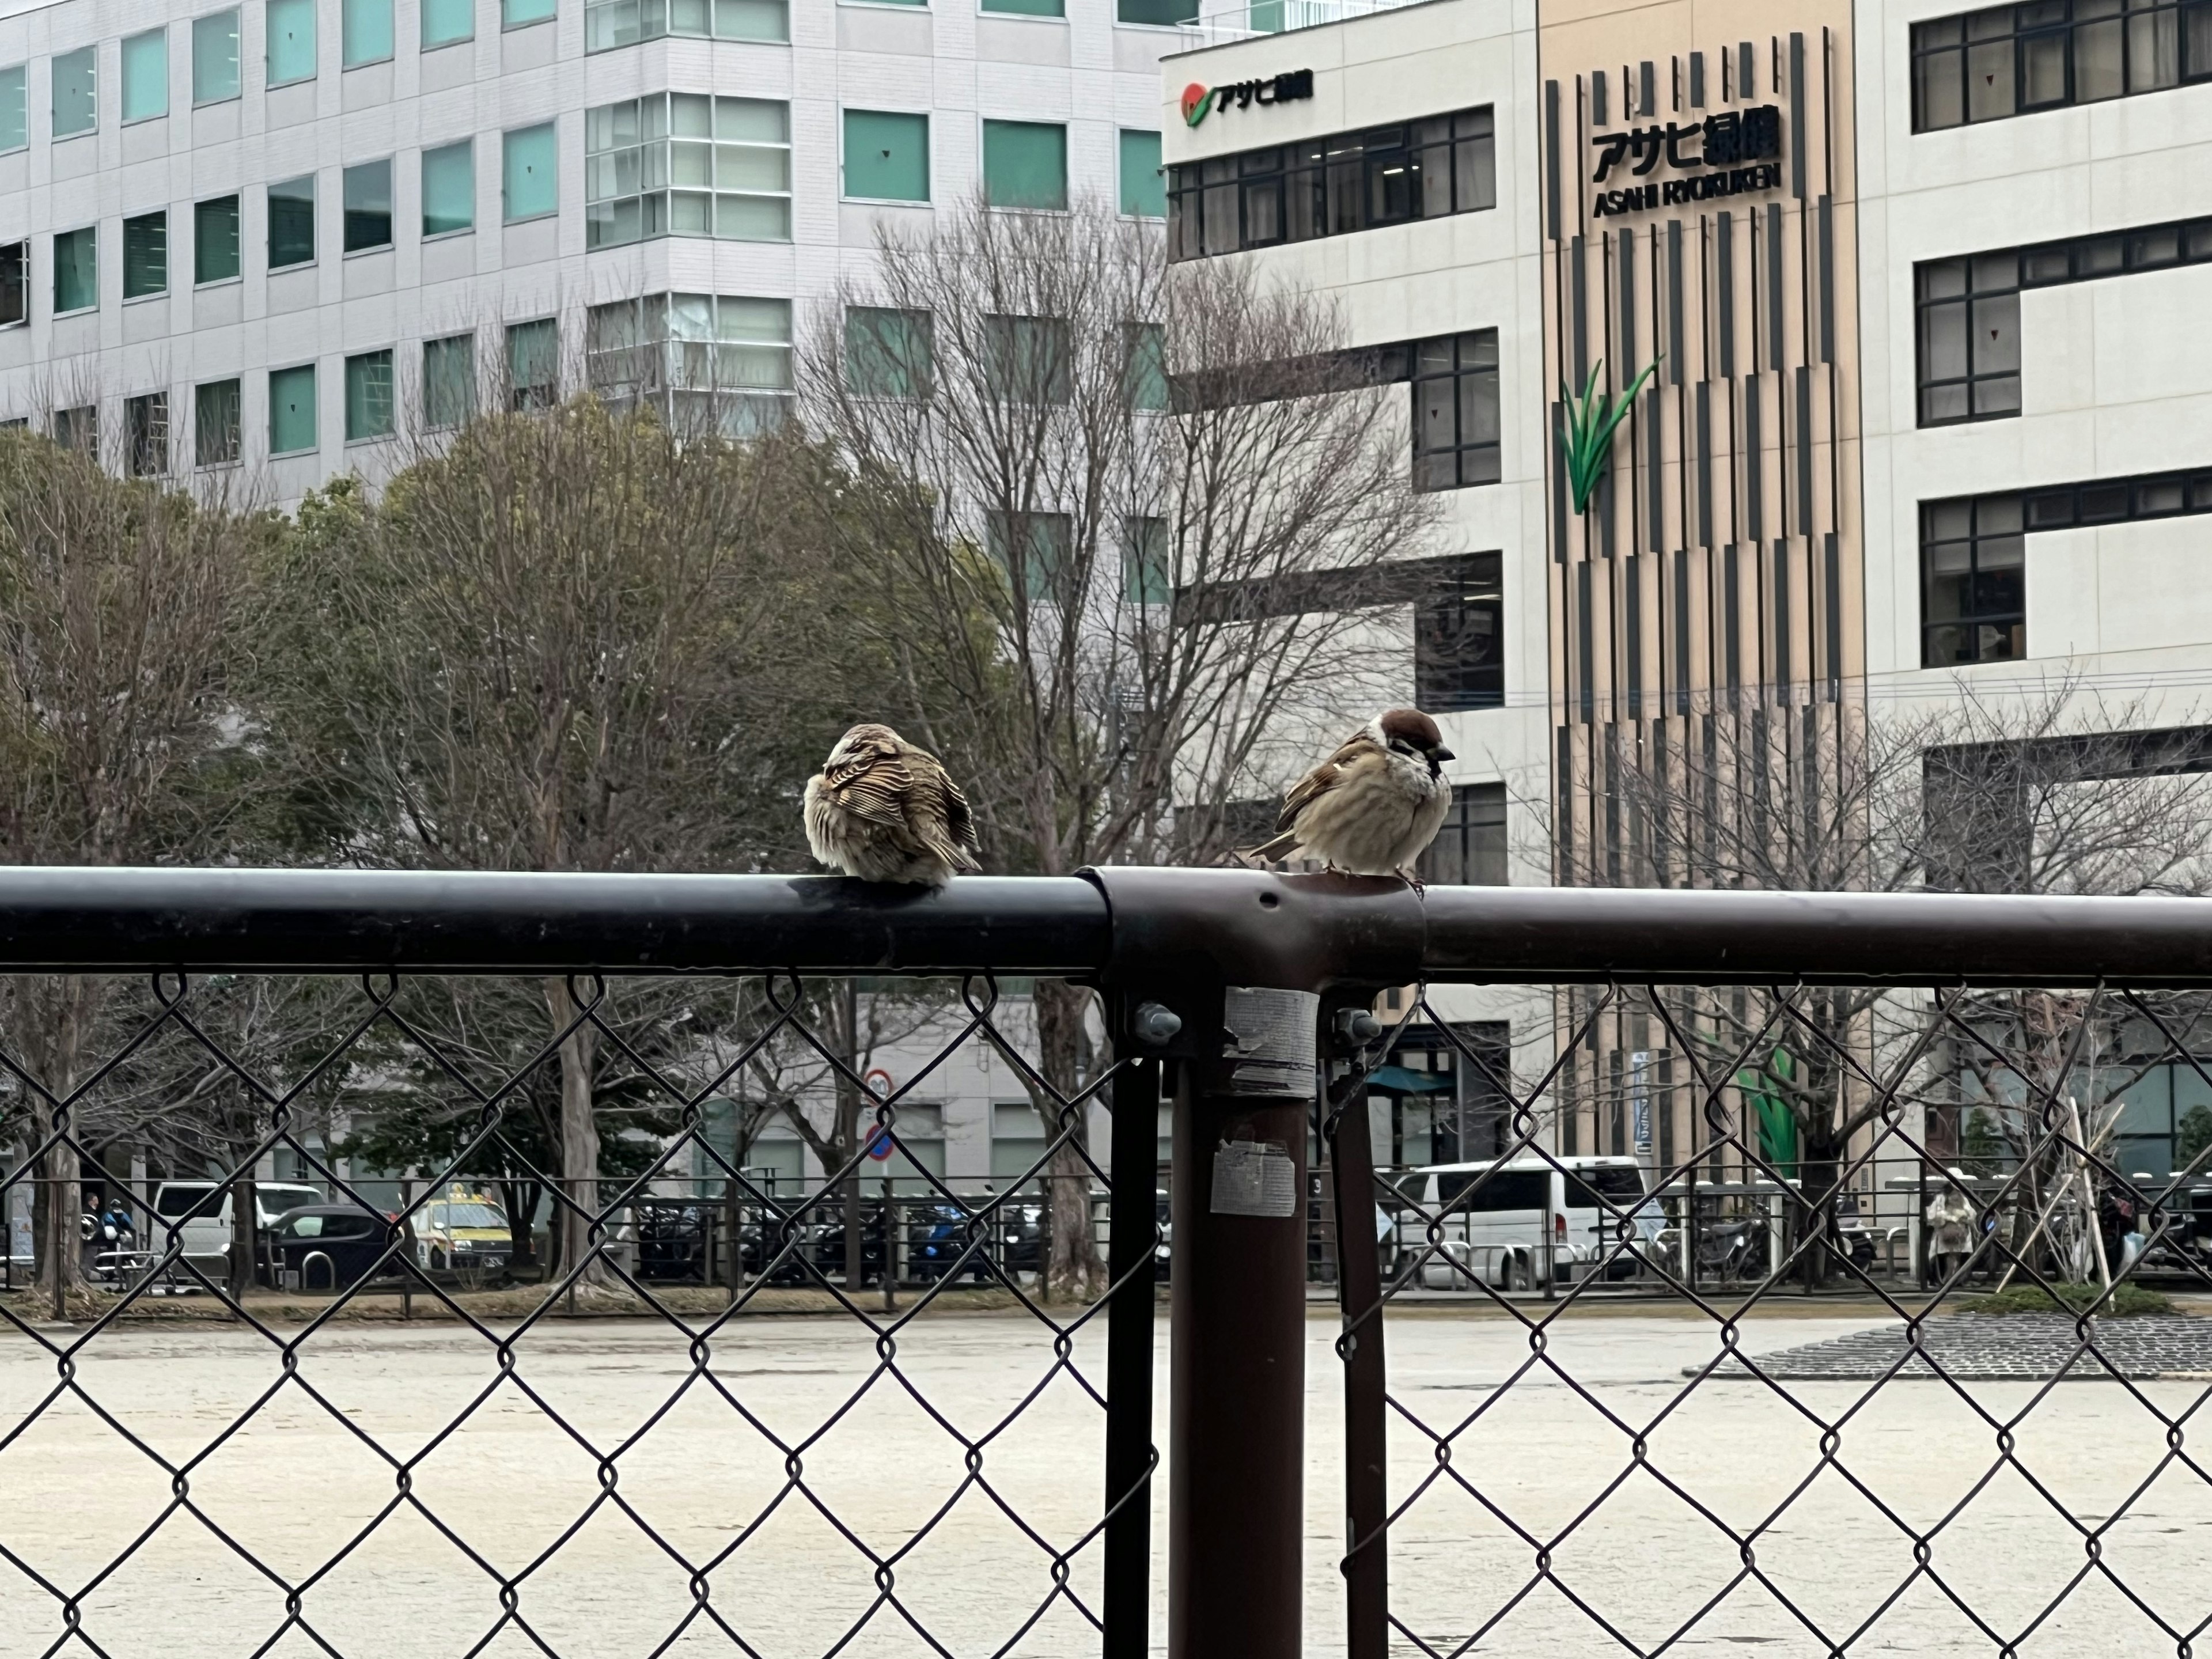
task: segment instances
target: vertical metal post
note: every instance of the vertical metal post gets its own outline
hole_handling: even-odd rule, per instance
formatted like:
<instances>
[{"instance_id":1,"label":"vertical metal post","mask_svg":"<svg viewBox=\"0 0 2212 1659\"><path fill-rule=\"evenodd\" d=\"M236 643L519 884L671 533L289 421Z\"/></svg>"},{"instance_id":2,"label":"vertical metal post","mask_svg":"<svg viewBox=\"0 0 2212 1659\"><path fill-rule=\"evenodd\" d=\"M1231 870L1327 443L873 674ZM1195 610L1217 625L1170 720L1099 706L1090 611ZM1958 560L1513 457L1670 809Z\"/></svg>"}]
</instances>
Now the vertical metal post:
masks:
<instances>
[{"instance_id":1,"label":"vertical metal post","mask_svg":"<svg viewBox=\"0 0 2212 1659\"><path fill-rule=\"evenodd\" d=\"M1381 1265L1368 1102L1363 1077L1336 1111L1329 1152L1336 1208L1344 1404L1348 1659L1386 1659L1389 1646L1388 1565L1387 1401Z\"/></svg>"},{"instance_id":2,"label":"vertical metal post","mask_svg":"<svg viewBox=\"0 0 2212 1659\"><path fill-rule=\"evenodd\" d=\"M1229 1094L1222 1067L1198 1061L1177 1068L1173 1137L1169 1659L1302 1659L1305 1179L1307 1121L1312 1101ZM1283 1214L1221 1213L1218 1208L1216 1167L1231 1142L1281 1147L1295 1200Z\"/></svg>"},{"instance_id":3,"label":"vertical metal post","mask_svg":"<svg viewBox=\"0 0 2212 1659\"><path fill-rule=\"evenodd\" d=\"M1153 1426L1156 1309L1154 1255L1157 1236L1157 1134L1160 1087L1160 1063L1144 1060L1124 1067L1112 1083L1108 1244L1112 1301L1109 1310L1103 1659L1146 1659L1150 1647L1152 1473L1156 1462Z\"/></svg>"}]
</instances>

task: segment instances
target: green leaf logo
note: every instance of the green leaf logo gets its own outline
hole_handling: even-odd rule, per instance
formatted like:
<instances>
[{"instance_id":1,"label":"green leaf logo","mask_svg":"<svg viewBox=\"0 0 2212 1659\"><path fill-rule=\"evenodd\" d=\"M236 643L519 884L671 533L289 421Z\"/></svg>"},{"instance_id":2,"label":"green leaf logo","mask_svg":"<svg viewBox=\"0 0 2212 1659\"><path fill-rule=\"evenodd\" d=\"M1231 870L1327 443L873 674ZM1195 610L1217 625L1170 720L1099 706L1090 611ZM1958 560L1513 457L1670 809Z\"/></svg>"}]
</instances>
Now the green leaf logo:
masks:
<instances>
[{"instance_id":1,"label":"green leaf logo","mask_svg":"<svg viewBox=\"0 0 2212 1659\"><path fill-rule=\"evenodd\" d=\"M1656 370L1658 360L1647 366L1617 401L1599 393L1596 387L1605 364L1601 357L1593 367L1579 398L1565 381L1560 386L1567 418L1562 441L1575 513L1581 515L1608 465L1614 432L1629 416L1636 397Z\"/></svg>"}]
</instances>

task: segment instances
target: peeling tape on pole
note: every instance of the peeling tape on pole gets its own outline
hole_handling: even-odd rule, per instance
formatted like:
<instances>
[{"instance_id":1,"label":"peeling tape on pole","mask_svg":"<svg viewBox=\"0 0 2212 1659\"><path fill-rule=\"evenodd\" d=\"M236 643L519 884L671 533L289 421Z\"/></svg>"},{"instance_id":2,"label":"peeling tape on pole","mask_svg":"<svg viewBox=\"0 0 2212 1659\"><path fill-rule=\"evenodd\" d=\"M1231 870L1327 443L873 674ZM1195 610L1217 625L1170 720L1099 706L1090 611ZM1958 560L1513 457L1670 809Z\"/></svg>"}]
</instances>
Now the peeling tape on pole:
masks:
<instances>
[{"instance_id":1,"label":"peeling tape on pole","mask_svg":"<svg viewBox=\"0 0 2212 1659\"><path fill-rule=\"evenodd\" d=\"M1294 1218L1297 1211L1296 1164L1282 1142L1243 1139L1221 1141L1214 1154L1209 1209L1213 1214L1280 1218Z\"/></svg>"},{"instance_id":2,"label":"peeling tape on pole","mask_svg":"<svg viewBox=\"0 0 2212 1659\"><path fill-rule=\"evenodd\" d=\"M1223 1057L1228 1062L1225 1095L1306 1101L1316 1097L1316 1043L1320 999L1316 993L1230 986L1224 994Z\"/></svg>"}]
</instances>

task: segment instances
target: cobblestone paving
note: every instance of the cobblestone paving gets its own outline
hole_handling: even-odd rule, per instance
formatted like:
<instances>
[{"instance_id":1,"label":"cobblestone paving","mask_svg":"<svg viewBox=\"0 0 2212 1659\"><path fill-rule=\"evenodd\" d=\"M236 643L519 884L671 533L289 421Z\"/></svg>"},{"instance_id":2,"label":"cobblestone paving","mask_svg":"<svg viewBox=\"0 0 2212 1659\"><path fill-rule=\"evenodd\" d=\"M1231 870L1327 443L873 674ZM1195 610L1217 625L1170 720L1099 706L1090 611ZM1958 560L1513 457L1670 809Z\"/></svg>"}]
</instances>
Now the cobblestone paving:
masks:
<instances>
[{"instance_id":1,"label":"cobblestone paving","mask_svg":"<svg viewBox=\"0 0 2212 1659\"><path fill-rule=\"evenodd\" d=\"M2063 1314L1994 1316L1962 1313L1934 1316L1923 1326L1923 1347L1952 1376L1980 1380L2113 1380L2115 1374L2130 1379L2212 1379L2212 1318L2150 1316L2096 1321L2094 1336L2097 1353L2085 1352L2075 1320ZM1893 1322L1758 1356L1755 1364L1768 1377L1786 1381L1873 1380L1886 1376L1936 1380L1937 1372L1920 1353L1910 1353L1903 1326ZM1745 1375L1748 1368L1731 1356L1715 1375Z\"/></svg>"}]
</instances>

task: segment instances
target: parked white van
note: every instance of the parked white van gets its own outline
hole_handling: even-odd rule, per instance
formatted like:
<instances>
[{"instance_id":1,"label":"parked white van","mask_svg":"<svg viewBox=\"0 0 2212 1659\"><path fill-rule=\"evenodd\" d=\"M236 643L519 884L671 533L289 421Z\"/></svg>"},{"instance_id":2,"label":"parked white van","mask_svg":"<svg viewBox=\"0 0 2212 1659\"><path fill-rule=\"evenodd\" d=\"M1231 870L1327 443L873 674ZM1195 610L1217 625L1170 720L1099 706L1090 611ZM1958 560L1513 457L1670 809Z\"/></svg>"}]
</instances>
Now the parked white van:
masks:
<instances>
[{"instance_id":1,"label":"parked white van","mask_svg":"<svg viewBox=\"0 0 2212 1659\"><path fill-rule=\"evenodd\" d=\"M169 1227L181 1221L179 1230L185 1256L204 1262L210 1258L227 1258L232 1244L232 1190L212 1181L165 1181L157 1184L152 1197L155 1221L147 1228L141 1245L160 1255L168 1249ZM283 1214L302 1206L325 1203L325 1194L316 1187L294 1183L256 1183L255 1193L258 1225L263 1231L271 1227Z\"/></svg>"},{"instance_id":2,"label":"parked white van","mask_svg":"<svg viewBox=\"0 0 2212 1659\"><path fill-rule=\"evenodd\" d=\"M1624 1227L1618 1212L1635 1212L1646 1198L1644 1166L1632 1157L1572 1157L1559 1159L1559 1167L1526 1154L1504 1163L1462 1163L1416 1168L1399 1183L1436 1223L1435 1249L1421 1264L1419 1279L1425 1289L1474 1289L1476 1280L1500 1290L1526 1290L1540 1284L1547 1260L1558 1283L1578 1279L1611 1256L1607 1276L1626 1277L1635 1271L1635 1255L1614 1253ZM1398 1219L1395 1240L1401 1252L1419 1253L1431 1244L1429 1222L1409 1210Z\"/></svg>"}]
</instances>

